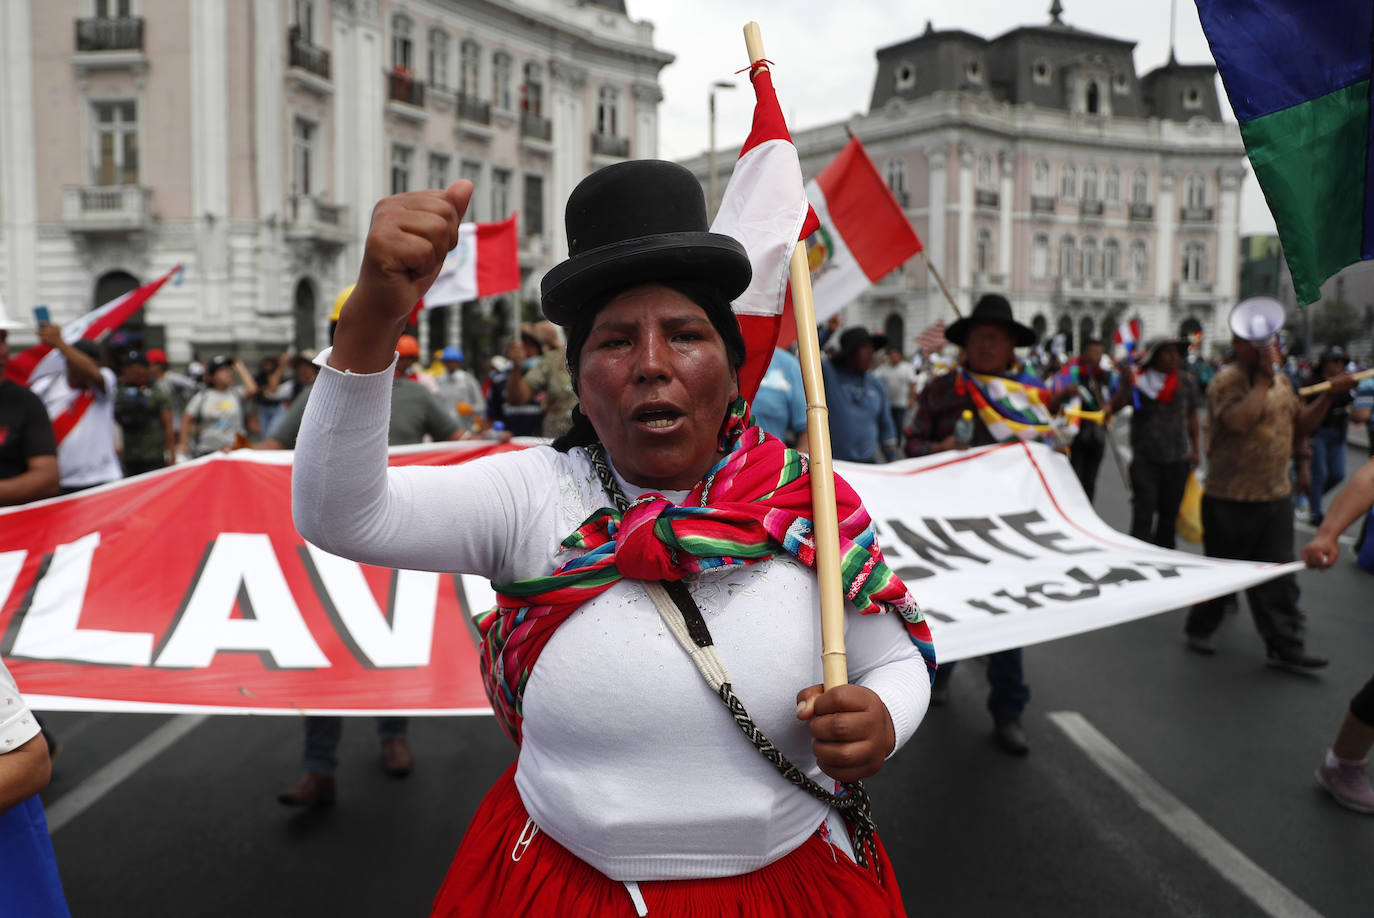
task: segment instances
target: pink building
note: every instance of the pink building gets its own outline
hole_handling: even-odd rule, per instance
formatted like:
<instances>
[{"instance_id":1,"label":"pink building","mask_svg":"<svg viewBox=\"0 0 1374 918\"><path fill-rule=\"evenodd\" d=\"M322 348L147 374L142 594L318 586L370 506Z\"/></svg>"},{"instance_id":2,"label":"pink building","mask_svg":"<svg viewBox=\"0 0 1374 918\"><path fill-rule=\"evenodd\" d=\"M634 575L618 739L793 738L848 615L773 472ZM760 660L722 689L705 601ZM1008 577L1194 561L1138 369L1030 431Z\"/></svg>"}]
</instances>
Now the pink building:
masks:
<instances>
[{"instance_id":1,"label":"pink building","mask_svg":"<svg viewBox=\"0 0 1374 918\"><path fill-rule=\"evenodd\" d=\"M1046 335L1065 332L1073 348L1084 336L1107 337L1122 320L1140 318L1149 336L1201 329L1210 342L1229 340L1225 319L1237 298L1240 187L1247 171L1238 126L1220 121L1214 66L1169 64L1139 78L1134 67L1132 42L1085 32L1063 23L1057 3L1050 24L1018 28L991 40L965 32L933 30L877 51L878 70L868 112L846 123L792 131L808 177L821 170L847 141L846 126L859 138L905 209L926 250L847 308L845 320L885 331L909 349L915 332L938 319L953 320L953 312L927 269L926 259L937 268L964 313L986 291L1007 295L1019 318ZM704 176L706 156L687 163ZM720 163L732 163L735 151L722 151Z\"/></svg>"},{"instance_id":2,"label":"pink building","mask_svg":"<svg viewBox=\"0 0 1374 918\"><path fill-rule=\"evenodd\" d=\"M454 343L488 354L537 295L539 277L567 250L560 218L567 195L581 177L606 162L657 155L658 73L673 57L653 46L653 25L628 19L622 0L429 0L5 0L0 12L0 293L15 316L43 302L62 323L184 262L184 280L157 295L143 317L148 346L165 346L175 361L199 351L277 352L284 345L321 346L334 296L355 276L372 206L383 195L471 178L479 185L471 217L485 221L519 215L524 289L511 297L428 313L420 331L428 347Z\"/></svg>"}]
</instances>

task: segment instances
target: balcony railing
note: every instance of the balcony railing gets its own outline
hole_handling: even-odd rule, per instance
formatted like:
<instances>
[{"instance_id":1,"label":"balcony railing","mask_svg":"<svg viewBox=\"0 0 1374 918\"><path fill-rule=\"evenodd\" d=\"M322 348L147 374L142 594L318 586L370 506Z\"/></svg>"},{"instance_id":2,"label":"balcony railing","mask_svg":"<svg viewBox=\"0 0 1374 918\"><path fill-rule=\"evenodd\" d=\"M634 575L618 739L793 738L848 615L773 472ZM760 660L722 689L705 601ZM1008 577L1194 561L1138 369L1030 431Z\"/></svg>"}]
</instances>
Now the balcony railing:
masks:
<instances>
[{"instance_id":1,"label":"balcony railing","mask_svg":"<svg viewBox=\"0 0 1374 918\"><path fill-rule=\"evenodd\" d=\"M458 97L458 115L460 119L488 126L491 122L491 108L490 103L475 97L461 94Z\"/></svg>"},{"instance_id":2,"label":"balcony railing","mask_svg":"<svg viewBox=\"0 0 1374 918\"><path fill-rule=\"evenodd\" d=\"M98 231L137 229L147 224L150 216L150 188L138 185L116 185L112 186L68 186L63 190L63 221L70 229Z\"/></svg>"},{"instance_id":3,"label":"balcony railing","mask_svg":"<svg viewBox=\"0 0 1374 918\"><path fill-rule=\"evenodd\" d=\"M1103 202L1099 199L1085 199L1080 202L1080 215L1086 217L1102 217L1104 210Z\"/></svg>"},{"instance_id":4,"label":"balcony railing","mask_svg":"<svg viewBox=\"0 0 1374 918\"><path fill-rule=\"evenodd\" d=\"M603 156L619 158L629 158L630 138L598 133L592 133L591 138L593 154Z\"/></svg>"},{"instance_id":5,"label":"balcony railing","mask_svg":"<svg viewBox=\"0 0 1374 918\"><path fill-rule=\"evenodd\" d=\"M521 112L520 127L522 137L537 140L548 142L552 140L552 120L527 111Z\"/></svg>"},{"instance_id":6,"label":"balcony railing","mask_svg":"<svg viewBox=\"0 0 1374 918\"><path fill-rule=\"evenodd\" d=\"M997 207L1000 199L999 192L986 189L977 189L975 192L975 205L982 207Z\"/></svg>"},{"instance_id":7,"label":"balcony railing","mask_svg":"<svg viewBox=\"0 0 1374 918\"><path fill-rule=\"evenodd\" d=\"M1193 281L1186 280L1175 283L1175 300L1182 301L1211 300L1213 291L1213 286L1211 282Z\"/></svg>"},{"instance_id":8,"label":"balcony railing","mask_svg":"<svg viewBox=\"0 0 1374 918\"><path fill-rule=\"evenodd\" d=\"M77 19L75 25L75 43L77 52L128 51L143 51L143 17L89 17Z\"/></svg>"},{"instance_id":9,"label":"balcony railing","mask_svg":"<svg viewBox=\"0 0 1374 918\"><path fill-rule=\"evenodd\" d=\"M1184 206L1180 212L1180 218L1182 222L1211 222L1213 219L1213 208L1200 206L1196 207L1192 207Z\"/></svg>"},{"instance_id":10,"label":"balcony railing","mask_svg":"<svg viewBox=\"0 0 1374 918\"><path fill-rule=\"evenodd\" d=\"M294 27L288 31L289 67L302 69L326 80L330 79L330 54L328 50L314 45L299 36Z\"/></svg>"},{"instance_id":11,"label":"balcony railing","mask_svg":"<svg viewBox=\"0 0 1374 918\"><path fill-rule=\"evenodd\" d=\"M1147 221L1153 219L1153 205L1146 203L1131 203L1129 207L1129 216L1130 220Z\"/></svg>"},{"instance_id":12,"label":"balcony railing","mask_svg":"<svg viewBox=\"0 0 1374 918\"><path fill-rule=\"evenodd\" d=\"M1031 199L1031 209L1032 213L1043 214L1051 214L1055 212L1056 204L1056 198L1049 196L1043 196L1033 195Z\"/></svg>"},{"instance_id":13,"label":"balcony railing","mask_svg":"<svg viewBox=\"0 0 1374 918\"><path fill-rule=\"evenodd\" d=\"M411 74L395 71L389 71L388 78L389 100L408 104L418 107L424 107L424 85L416 80Z\"/></svg>"}]
</instances>

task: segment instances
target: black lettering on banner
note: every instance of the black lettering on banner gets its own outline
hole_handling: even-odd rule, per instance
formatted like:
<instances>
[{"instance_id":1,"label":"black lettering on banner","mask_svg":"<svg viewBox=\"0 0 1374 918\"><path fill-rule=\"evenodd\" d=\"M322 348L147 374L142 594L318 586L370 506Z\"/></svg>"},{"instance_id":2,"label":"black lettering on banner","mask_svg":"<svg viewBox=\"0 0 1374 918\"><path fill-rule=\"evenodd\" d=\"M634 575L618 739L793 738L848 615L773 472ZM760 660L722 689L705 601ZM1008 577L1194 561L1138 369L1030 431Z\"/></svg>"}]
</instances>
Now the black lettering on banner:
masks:
<instances>
[{"instance_id":1,"label":"black lettering on banner","mask_svg":"<svg viewBox=\"0 0 1374 918\"><path fill-rule=\"evenodd\" d=\"M969 599L965 603L974 608L980 609L995 615L1007 614L1007 610L981 600Z\"/></svg>"},{"instance_id":2,"label":"black lettering on banner","mask_svg":"<svg viewBox=\"0 0 1374 918\"><path fill-rule=\"evenodd\" d=\"M1046 522L1038 511L1031 510L1021 513L1003 515L1001 519L1020 535L1029 541L1055 552L1070 555L1098 552L1104 550L1094 546L1074 548L1062 547L1054 544L1070 538L1069 534L1058 530L1052 530L1036 534L1030 530L1031 523Z\"/></svg>"},{"instance_id":3,"label":"black lettering on banner","mask_svg":"<svg viewBox=\"0 0 1374 918\"><path fill-rule=\"evenodd\" d=\"M1079 567L1075 567L1066 572L1068 576L1079 582L1099 587L1147 580L1146 576L1138 571L1127 567L1111 567L1102 577L1095 577Z\"/></svg>"},{"instance_id":4,"label":"black lettering on banner","mask_svg":"<svg viewBox=\"0 0 1374 918\"><path fill-rule=\"evenodd\" d=\"M1014 557L1027 560L1032 559L1032 555L1025 554L1010 547L991 534L993 530L999 528L997 523L994 519L985 517L975 517L971 518L950 518L945 521L956 532L974 532L986 543L996 549Z\"/></svg>"},{"instance_id":5,"label":"black lettering on banner","mask_svg":"<svg viewBox=\"0 0 1374 918\"><path fill-rule=\"evenodd\" d=\"M956 557L963 557L980 564L988 564L990 560L972 553L950 538L934 518L924 518L923 522L938 542L931 541L917 534L899 520L888 520L888 524L900 540L925 561L945 570L954 570L953 566L937 556Z\"/></svg>"},{"instance_id":6,"label":"black lettering on banner","mask_svg":"<svg viewBox=\"0 0 1374 918\"><path fill-rule=\"evenodd\" d=\"M1134 563L1152 570L1163 579L1176 578L1182 576L1179 571L1186 568L1200 568L1206 566L1201 564L1179 564L1142 560Z\"/></svg>"},{"instance_id":7,"label":"black lettering on banner","mask_svg":"<svg viewBox=\"0 0 1374 918\"><path fill-rule=\"evenodd\" d=\"M925 606L921 606L921 613L925 618L946 623L955 621L955 619L937 610Z\"/></svg>"},{"instance_id":8,"label":"black lettering on banner","mask_svg":"<svg viewBox=\"0 0 1374 918\"><path fill-rule=\"evenodd\" d=\"M1046 598L1053 601L1072 602L1099 597L1101 591L1096 584L1087 584L1077 593L1071 595L1057 590L1068 585L1050 582L1038 585L1034 588ZM1051 588L1055 589L1055 592L1051 592Z\"/></svg>"},{"instance_id":9,"label":"black lettering on banner","mask_svg":"<svg viewBox=\"0 0 1374 918\"><path fill-rule=\"evenodd\" d=\"M1004 589L993 592L993 596L1010 600L1027 609L1037 609L1043 605L1031 596L1041 588L1043 584L1030 585L1024 594L1016 595Z\"/></svg>"}]
</instances>

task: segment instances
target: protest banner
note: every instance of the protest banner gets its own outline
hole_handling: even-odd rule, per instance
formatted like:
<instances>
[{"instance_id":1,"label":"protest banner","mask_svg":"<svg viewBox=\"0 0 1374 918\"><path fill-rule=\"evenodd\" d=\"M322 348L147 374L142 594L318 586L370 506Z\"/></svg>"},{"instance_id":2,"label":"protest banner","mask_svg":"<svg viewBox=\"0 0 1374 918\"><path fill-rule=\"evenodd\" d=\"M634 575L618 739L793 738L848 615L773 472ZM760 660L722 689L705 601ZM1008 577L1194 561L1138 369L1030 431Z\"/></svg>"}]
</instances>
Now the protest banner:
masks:
<instances>
[{"instance_id":1,"label":"protest banner","mask_svg":"<svg viewBox=\"0 0 1374 918\"><path fill-rule=\"evenodd\" d=\"M290 452L242 451L205 458L75 494L0 511L0 652L35 709L139 712L484 714L489 710L479 675L473 614L493 605L491 586L477 577L381 569L348 562L301 541L290 519ZM1020 442L878 466L837 463L837 470L856 487L875 521L886 557L926 609L940 660L950 661L1102 628L1250 586L1302 566L1222 561L1156 548L1118 533L1097 518L1063 457L1038 444ZM522 446L468 442L392 448L392 464L451 465Z\"/></svg>"}]
</instances>

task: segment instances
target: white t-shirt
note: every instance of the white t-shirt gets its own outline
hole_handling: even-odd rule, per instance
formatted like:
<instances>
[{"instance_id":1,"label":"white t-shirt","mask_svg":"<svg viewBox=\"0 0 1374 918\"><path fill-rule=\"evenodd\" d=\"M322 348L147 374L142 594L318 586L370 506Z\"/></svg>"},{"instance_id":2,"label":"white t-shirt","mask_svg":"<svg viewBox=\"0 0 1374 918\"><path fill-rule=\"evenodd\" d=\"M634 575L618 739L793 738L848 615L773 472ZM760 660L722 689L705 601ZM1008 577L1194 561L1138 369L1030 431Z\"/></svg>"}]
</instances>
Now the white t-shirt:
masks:
<instances>
[{"instance_id":1,"label":"white t-shirt","mask_svg":"<svg viewBox=\"0 0 1374 918\"><path fill-rule=\"evenodd\" d=\"M242 388L237 385L224 390L206 388L196 393L187 405L185 414L190 416L192 422L190 448L193 457L206 455L234 444L238 434L245 431Z\"/></svg>"},{"instance_id":2,"label":"white t-shirt","mask_svg":"<svg viewBox=\"0 0 1374 918\"><path fill-rule=\"evenodd\" d=\"M630 881L735 875L761 868L793 851L831 815L828 806L789 784L751 745L648 602L641 584L627 579L578 608L552 637L530 675L523 698L524 732L515 785L537 826L612 879ZM539 447L448 467L386 467L389 374L344 374L324 366L312 393L298 439L293 472L293 513L302 536L328 551L381 566L479 574L499 583L549 574L572 555L559 549L561 540L608 500L584 451ZM821 680L818 602L814 575L790 558L779 557L749 567L718 570L688 579L737 693L758 724L795 764L825 787L834 786L814 762L808 728L795 718L795 694ZM875 691L890 710L899 746L912 735L928 704L929 688L924 662L895 615L860 615L850 607L845 622L850 679ZM643 492L620 481L629 497Z\"/></svg>"},{"instance_id":3,"label":"white t-shirt","mask_svg":"<svg viewBox=\"0 0 1374 918\"><path fill-rule=\"evenodd\" d=\"M4 664L0 660L0 754L15 751L41 732L41 728L19 692L16 683Z\"/></svg>"},{"instance_id":4,"label":"white t-shirt","mask_svg":"<svg viewBox=\"0 0 1374 918\"><path fill-rule=\"evenodd\" d=\"M906 408L910 400L910 388L915 378L915 372L910 364L904 361L892 364L885 361L871 371L884 385L890 406L898 408Z\"/></svg>"},{"instance_id":5,"label":"white t-shirt","mask_svg":"<svg viewBox=\"0 0 1374 918\"><path fill-rule=\"evenodd\" d=\"M110 369L102 367L100 371L106 388L103 393L91 387L94 397L76 424L58 445L60 484L63 488L87 487L120 479L123 474L115 447L114 405L117 383L115 375ZM50 418L55 424L86 389L72 389L64 372L45 379L33 387L43 401Z\"/></svg>"}]
</instances>

